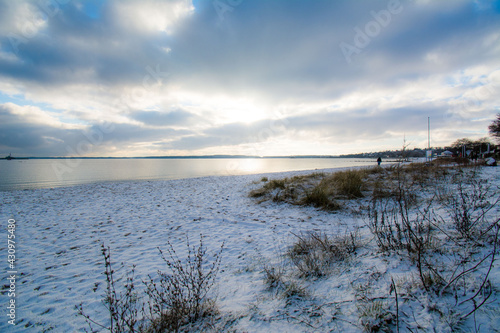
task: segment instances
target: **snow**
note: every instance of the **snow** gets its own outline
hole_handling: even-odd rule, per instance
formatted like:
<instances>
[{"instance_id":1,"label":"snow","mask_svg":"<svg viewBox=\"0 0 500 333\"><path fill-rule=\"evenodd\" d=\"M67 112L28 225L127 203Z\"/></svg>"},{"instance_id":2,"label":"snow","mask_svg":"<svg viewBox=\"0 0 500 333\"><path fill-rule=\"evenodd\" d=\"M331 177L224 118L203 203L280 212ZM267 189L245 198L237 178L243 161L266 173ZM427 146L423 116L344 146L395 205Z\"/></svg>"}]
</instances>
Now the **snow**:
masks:
<instances>
[{"instance_id":1,"label":"snow","mask_svg":"<svg viewBox=\"0 0 500 333\"><path fill-rule=\"evenodd\" d=\"M16 326L9 325L5 313L0 320L0 332L78 332L88 328L83 317L77 315L75 305L82 303L85 311L94 319L104 324L107 318L101 299L106 289L101 244L109 245L113 263L126 265L117 275L136 264L137 282L158 270L167 270L156 248L166 249L168 240L182 259L186 249L186 236L193 245L198 243L200 234L205 235L204 244L211 253L216 253L223 242L222 261L215 292L222 317L214 325L214 330L224 328L241 332L279 332L332 331L361 332L359 293L384 300L394 308L394 293L390 294L391 278L402 283L416 277L409 263L394 255L381 254L367 245L352 259L334 266L330 277L302 280L309 296L301 300L292 301L282 298L264 284L263 266L272 263L279 265L283 259L281 255L294 240L295 235L315 230L331 235L344 234L357 229L364 243L372 241L365 218L349 209L333 213L314 208L269 202L258 203L247 195L250 191L260 186L262 177L277 178L313 172L302 171L286 173L185 179L180 180L107 183L51 189L0 192L0 220L6 225L8 219L16 220ZM413 313L415 323L427 329L446 330L446 326L428 311L409 307L415 304L422 307L427 301L419 290L413 290L415 300L400 306L399 312ZM499 319L498 301L495 297L482 312L482 332L498 327ZM4 314L8 301L7 268L3 272L1 304ZM485 175L499 185L499 168L484 168ZM500 271L496 264L489 277L494 286L499 286ZM0 243L0 252L7 258L7 239ZM474 327L471 321L466 321L466 330Z\"/></svg>"}]
</instances>

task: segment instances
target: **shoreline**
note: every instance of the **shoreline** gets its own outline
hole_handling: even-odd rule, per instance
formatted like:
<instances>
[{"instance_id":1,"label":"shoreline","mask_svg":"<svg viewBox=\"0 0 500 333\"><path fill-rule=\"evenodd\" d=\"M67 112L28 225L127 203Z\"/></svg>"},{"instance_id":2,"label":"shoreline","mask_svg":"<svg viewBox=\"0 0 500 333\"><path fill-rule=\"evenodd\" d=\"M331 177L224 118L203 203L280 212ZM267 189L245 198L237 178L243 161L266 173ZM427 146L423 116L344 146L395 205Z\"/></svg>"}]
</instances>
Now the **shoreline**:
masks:
<instances>
[{"instance_id":1,"label":"shoreline","mask_svg":"<svg viewBox=\"0 0 500 333\"><path fill-rule=\"evenodd\" d=\"M343 305L345 321L357 322L357 313L353 283L374 283L375 297L389 297L387 278L391 276L407 276L411 270L409 264L393 255L381 255L371 247L361 248L355 258L336 267L332 276L313 280L294 279L304 284L311 296L302 301L298 300L286 305L287 300L279 296L264 284L263 266L282 262L280 254L296 240L296 236L315 230L330 235L343 235L356 230L363 239L371 239L370 231L362 217L354 213L363 202L346 202L346 209L333 213L312 207L277 203L270 201L260 203L249 197L250 191L263 185L261 178L276 179L319 172L340 171L353 167L230 176L213 176L161 181L105 183L29 191L0 192L3 205L0 215L1 220L16 220L16 255L17 285L16 302L21 310L15 322L29 332L38 332L51 327L56 331L77 331L87 326L84 319L76 314L74 306L82 302L86 311L96 321L105 322L106 316L101 300L106 288L101 245L109 246L117 274L122 274L135 265L137 282L158 270L166 270L158 252L158 247L165 250L169 241L181 259L186 256L186 236L195 244L202 233L205 237L204 243L210 255L225 244L216 289L217 303L223 316L219 324L231 323L237 331L259 332L280 331L299 332L312 331L310 326L290 318L280 317L280 311L294 311L304 314L311 325L328 330L348 330L357 332L363 330L344 322L330 322L330 311L318 317L309 317L308 308L338 301ZM483 168L483 173L499 185L498 168ZM8 330L6 320L0 323L0 330ZM495 267L492 283L500 276ZM0 244L0 251L6 252L6 242ZM425 327L434 327L431 322Z\"/></svg>"},{"instance_id":2,"label":"shoreline","mask_svg":"<svg viewBox=\"0 0 500 333\"><path fill-rule=\"evenodd\" d=\"M56 186L52 185L31 185L35 187L18 188L23 185L12 185L17 188L10 189L9 188L5 189L0 188L0 192L6 192L29 191L53 189L65 188L69 188L77 186L90 186L102 184L136 183L139 184L145 182L162 182L179 180L212 177L230 177L267 175L268 176L273 175L286 174L298 172L300 173L315 172L332 172L348 168L360 168L371 167L372 165L364 165L362 166L355 166L343 167L345 166L330 168L323 168L299 170L263 172L251 173L235 174L219 175L221 174L213 175L204 175L189 177L184 177L164 179L134 179L112 180L102 180L90 181L85 183L63 184ZM375 161L372 166L377 166Z\"/></svg>"},{"instance_id":3,"label":"shoreline","mask_svg":"<svg viewBox=\"0 0 500 333\"><path fill-rule=\"evenodd\" d=\"M201 233L206 235L207 248L215 249L225 242L223 269L227 274L221 274L221 279L229 279L231 286L239 285L237 272L246 270L261 260L259 253L266 256L276 250L276 238L285 243L290 231L300 233L306 222L327 226L329 219L328 213L309 208L258 205L248 195L250 190L260 185L260 180L264 177L271 179L321 172L330 172L362 167L363 166L221 176L213 176L155 181L105 182L64 187L30 190L0 191L3 208L0 215L1 220L12 219L16 221L18 247L16 269L19 273L17 283L20 289L16 301L24 309L16 320L20 326L30 323L42 323L27 328L26 332L37 332L44 328L54 326L61 331L76 331L86 325L83 319L75 315L74 307L82 300L99 308L104 285L101 280L103 269L100 244L111 246L113 261L137 265L137 277L145 278L147 274L164 268L156 247L165 248L167 240L173 244L181 256L185 255L185 238L188 234L195 240ZM262 288L261 279L251 282L241 291L230 286L230 294L224 293L220 296L222 309L245 309L248 300ZM99 283L98 293L94 293L95 283ZM8 328L1 321L0 330ZM0 244L0 252L7 250ZM94 313L97 318L103 319L100 314ZM68 321L68 315L75 317Z\"/></svg>"}]
</instances>

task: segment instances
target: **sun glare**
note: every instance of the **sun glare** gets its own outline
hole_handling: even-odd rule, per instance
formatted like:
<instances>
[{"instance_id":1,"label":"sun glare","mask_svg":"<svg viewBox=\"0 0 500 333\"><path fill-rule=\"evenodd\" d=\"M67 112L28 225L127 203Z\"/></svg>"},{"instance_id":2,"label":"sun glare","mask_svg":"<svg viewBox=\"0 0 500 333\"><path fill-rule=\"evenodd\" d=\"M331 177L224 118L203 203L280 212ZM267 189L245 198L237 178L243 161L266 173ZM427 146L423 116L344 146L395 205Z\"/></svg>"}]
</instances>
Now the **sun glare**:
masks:
<instances>
[{"instance_id":1,"label":"sun glare","mask_svg":"<svg viewBox=\"0 0 500 333\"><path fill-rule=\"evenodd\" d=\"M230 163L227 167L227 171L230 173L238 173L236 174L244 173L242 174L253 173L258 172L258 171L261 167L262 161L258 159L252 158L248 159L238 159L230 162Z\"/></svg>"},{"instance_id":2,"label":"sun glare","mask_svg":"<svg viewBox=\"0 0 500 333\"><path fill-rule=\"evenodd\" d=\"M232 98L224 97L223 98L219 98L210 101L214 108L218 109L221 119L225 123L244 123L248 124L265 118L268 116L265 108L257 104L253 100L246 98Z\"/></svg>"},{"instance_id":3,"label":"sun glare","mask_svg":"<svg viewBox=\"0 0 500 333\"><path fill-rule=\"evenodd\" d=\"M213 118L213 122L217 124L242 123L249 124L269 117L268 108L255 102L255 98L243 97L235 97L224 95L211 96L189 93L178 89L175 93L177 105L189 105L197 108L201 108L207 110L211 110L212 115L217 115L217 117Z\"/></svg>"}]
</instances>

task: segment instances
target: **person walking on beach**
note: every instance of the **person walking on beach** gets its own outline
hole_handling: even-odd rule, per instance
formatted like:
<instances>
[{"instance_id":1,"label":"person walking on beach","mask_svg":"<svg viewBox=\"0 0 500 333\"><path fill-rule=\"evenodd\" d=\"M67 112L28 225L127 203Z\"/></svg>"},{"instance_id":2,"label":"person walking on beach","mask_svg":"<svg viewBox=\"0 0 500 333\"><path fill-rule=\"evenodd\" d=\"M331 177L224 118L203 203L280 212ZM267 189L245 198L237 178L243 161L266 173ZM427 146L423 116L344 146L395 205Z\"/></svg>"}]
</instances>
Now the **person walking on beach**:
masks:
<instances>
[{"instance_id":1,"label":"person walking on beach","mask_svg":"<svg viewBox=\"0 0 500 333\"><path fill-rule=\"evenodd\" d=\"M377 162L378 166L380 166L382 161L381 157L378 157Z\"/></svg>"}]
</instances>

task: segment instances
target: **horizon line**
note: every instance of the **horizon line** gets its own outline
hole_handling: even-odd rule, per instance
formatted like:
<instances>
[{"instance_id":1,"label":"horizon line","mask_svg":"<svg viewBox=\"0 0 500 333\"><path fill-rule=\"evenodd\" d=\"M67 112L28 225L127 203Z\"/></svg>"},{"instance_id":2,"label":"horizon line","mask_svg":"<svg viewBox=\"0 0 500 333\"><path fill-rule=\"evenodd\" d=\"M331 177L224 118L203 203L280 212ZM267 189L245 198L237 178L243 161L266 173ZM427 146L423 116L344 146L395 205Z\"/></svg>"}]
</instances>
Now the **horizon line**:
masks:
<instances>
[{"instance_id":1,"label":"horizon line","mask_svg":"<svg viewBox=\"0 0 500 333\"><path fill-rule=\"evenodd\" d=\"M250 158L260 159L271 158L363 158L363 155L368 155L365 157L369 158L373 155L382 154L390 152L400 152L403 150L387 150L385 151L353 153L338 155L263 155L265 156L257 155L237 155L225 154L203 155L180 155L176 156L166 155L140 156L23 156L15 156L11 159L205 159L211 159ZM444 149L437 146L434 150ZM427 150L425 149L417 148L420 150ZM7 159L7 157L3 157L2 159Z\"/></svg>"}]
</instances>

